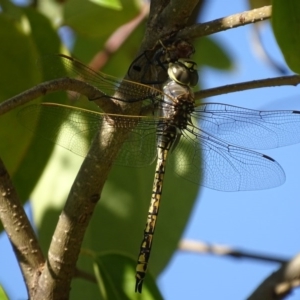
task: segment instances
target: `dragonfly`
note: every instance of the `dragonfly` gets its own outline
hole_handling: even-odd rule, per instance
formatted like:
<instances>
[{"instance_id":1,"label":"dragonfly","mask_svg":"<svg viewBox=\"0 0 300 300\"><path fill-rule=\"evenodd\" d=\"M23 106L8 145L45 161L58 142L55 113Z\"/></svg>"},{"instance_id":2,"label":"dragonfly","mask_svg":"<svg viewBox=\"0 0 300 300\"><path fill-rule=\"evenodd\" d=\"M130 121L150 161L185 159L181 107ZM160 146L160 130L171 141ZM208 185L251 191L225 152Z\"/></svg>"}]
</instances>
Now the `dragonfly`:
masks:
<instances>
[{"instance_id":1,"label":"dragonfly","mask_svg":"<svg viewBox=\"0 0 300 300\"><path fill-rule=\"evenodd\" d=\"M197 65L192 60L183 58L169 63L167 71L169 79L164 83L161 91L148 85L128 80L121 80L93 70L71 57L60 55L58 57L69 71L76 74L77 78L95 86L100 92L99 100L124 102L130 104L139 102L143 103L142 107L151 107L149 115L132 115L104 113L51 103L25 106L19 113L20 122L33 131L40 117L44 120L41 124L46 133L51 127L51 133L42 135L50 140L81 156L86 156L88 148L83 146L86 142L91 143L94 135L100 130L106 130L111 128L128 130L127 139L121 143L116 163L129 166L137 166L150 165L156 158L156 165L150 205L137 263L135 292L141 292L149 261L162 193L165 171L170 152L171 163L175 164L175 171L185 179L212 189L223 191L241 191L274 188L284 183L285 179L284 169L272 158L251 149L270 149L300 142L300 111L290 110L259 111L220 103L196 103L192 87L196 85L198 80ZM61 120L68 120L62 125Z\"/></svg>"}]
</instances>

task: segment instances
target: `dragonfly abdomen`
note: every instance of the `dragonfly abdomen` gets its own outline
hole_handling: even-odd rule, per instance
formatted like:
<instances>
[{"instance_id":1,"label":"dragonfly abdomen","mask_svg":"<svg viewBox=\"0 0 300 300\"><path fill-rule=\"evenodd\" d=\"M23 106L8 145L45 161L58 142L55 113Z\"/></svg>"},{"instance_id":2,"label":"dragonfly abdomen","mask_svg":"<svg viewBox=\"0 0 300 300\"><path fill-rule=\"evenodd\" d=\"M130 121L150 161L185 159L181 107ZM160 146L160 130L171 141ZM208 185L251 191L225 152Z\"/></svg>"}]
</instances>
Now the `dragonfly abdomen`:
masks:
<instances>
[{"instance_id":1,"label":"dragonfly abdomen","mask_svg":"<svg viewBox=\"0 0 300 300\"><path fill-rule=\"evenodd\" d=\"M148 212L147 220L144 232L144 236L141 244L136 271L136 284L135 291L141 293L142 289L142 284L146 274L148 263L150 256L153 238L154 233L159 209L162 191L166 162L167 155L169 150L158 148L158 155L156 168L154 180L150 205Z\"/></svg>"}]
</instances>

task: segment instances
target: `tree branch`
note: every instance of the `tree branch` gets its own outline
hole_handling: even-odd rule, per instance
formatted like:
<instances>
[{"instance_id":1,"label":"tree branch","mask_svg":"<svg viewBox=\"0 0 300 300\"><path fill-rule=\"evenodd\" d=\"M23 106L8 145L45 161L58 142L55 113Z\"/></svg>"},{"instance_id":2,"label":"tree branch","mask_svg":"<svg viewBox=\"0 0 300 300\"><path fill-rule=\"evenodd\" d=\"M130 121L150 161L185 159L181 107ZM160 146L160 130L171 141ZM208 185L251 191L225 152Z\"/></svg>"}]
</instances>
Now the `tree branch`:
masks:
<instances>
[{"instance_id":1,"label":"tree branch","mask_svg":"<svg viewBox=\"0 0 300 300\"><path fill-rule=\"evenodd\" d=\"M188 38L192 39L197 38L215 33L242 26L258 22L269 19L271 16L272 6L266 6L261 8L251 10L229 16L200 24L193 25L185 28L179 31L177 35L178 38L186 39Z\"/></svg>"},{"instance_id":2,"label":"tree branch","mask_svg":"<svg viewBox=\"0 0 300 300\"><path fill-rule=\"evenodd\" d=\"M85 96L89 99L96 99L100 97L103 97L103 93L93 86L85 82L79 80L68 78L61 78L42 83L34 87L11 98L1 103L0 104L0 116L10 111L35 99L57 91L73 91ZM115 110L116 106L113 101L100 101L100 100L96 102L103 111L108 111L112 112Z\"/></svg>"},{"instance_id":3,"label":"tree branch","mask_svg":"<svg viewBox=\"0 0 300 300\"><path fill-rule=\"evenodd\" d=\"M154 50L159 40L165 40L173 36L175 37L175 33L177 34L178 30L184 27L187 23L192 13L198 2L198 0L193 0L183 1L178 0L174 1L159 1L151 2L150 12L149 19L146 30L144 39L137 55L137 57L143 53L147 50ZM183 39L185 40L190 37L185 36ZM153 5L154 3L159 5ZM160 2L159 4L156 2Z\"/></svg>"},{"instance_id":4,"label":"tree branch","mask_svg":"<svg viewBox=\"0 0 300 300\"><path fill-rule=\"evenodd\" d=\"M7 171L1 159L0 160L0 218L14 251L22 271L25 280L27 284L27 289L31 299L36 289L36 283L41 272L45 261L34 232L30 223L26 215Z\"/></svg>"},{"instance_id":5,"label":"tree branch","mask_svg":"<svg viewBox=\"0 0 300 300\"><path fill-rule=\"evenodd\" d=\"M243 91L251 89L260 88L271 87L282 86L286 85L297 86L300 82L300 75L292 75L290 76L284 76L273 78L257 80L227 85L195 92L195 99L201 99L219 95L235 92Z\"/></svg>"},{"instance_id":6,"label":"tree branch","mask_svg":"<svg viewBox=\"0 0 300 300\"><path fill-rule=\"evenodd\" d=\"M247 299L250 300L278 300L283 299L291 292L293 288L300 286L300 254L297 254L293 259L286 263L275 272L265 279L260 285Z\"/></svg>"},{"instance_id":7,"label":"tree branch","mask_svg":"<svg viewBox=\"0 0 300 300\"><path fill-rule=\"evenodd\" d=\"M221 245L211 245L203 242L191 240L182 240L179 244L178 249L182 251L199 253L200 254L208 253L216 255L228 256L236 258L245 258L258 260L270 262L278 263L282 264L287 262L287 259L283 259L283 258L266 255L250 252L238 250L227 246Z\"/></svg>"},{"instance_id":8,"label":"tree branch","mask_svg":"<svg viewBox=\"0 0 300 300\"><path fill-rule=\"evenodd\" d=\"M182 251L198 253L201 254L208 253L216 255L228 256L236 258L240 258L253 259L268 262L280 263L282 266L262 282L258 288L249 296L248 300L278 300L283 299L291 292L293 288L300 286L300 254L297 254L294 258L289 261L283 258L266 255L234 249L230 247L222 245L210 245L199 241L189 240L182 240L177 248Z\"/></svg>"}]
</instances>

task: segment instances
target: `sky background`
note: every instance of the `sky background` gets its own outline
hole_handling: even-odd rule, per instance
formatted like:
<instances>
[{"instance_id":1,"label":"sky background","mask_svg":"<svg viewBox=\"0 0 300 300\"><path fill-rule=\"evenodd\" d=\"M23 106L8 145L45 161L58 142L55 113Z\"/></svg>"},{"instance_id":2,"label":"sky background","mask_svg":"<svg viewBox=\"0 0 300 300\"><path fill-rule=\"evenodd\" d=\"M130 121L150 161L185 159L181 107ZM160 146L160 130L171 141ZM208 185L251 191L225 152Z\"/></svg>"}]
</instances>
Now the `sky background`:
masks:
<instances>
[{"instance_id":1,"label":"sky background","mask_svg":"<svg viewBox=\"0 0 300 300\"><path fill-rule=\"evenodd\" d=\"M300 241L296 238L300 207L298 188L299 183L300 145L294 145L283 148L261 151L278 161L286 172L287 179L284 185L273 189L262 191L227 193L202 188L200 192L189 223L182 239L192 239L214 244L226 245L237 249L290 259L297 254L300 248ZM238 259L209 255L203 255L179 252L174 255L166 269L158 278L158 284L165 299L245 299L265 278L278 269L279 265L274 263L266 263L245 259ZM279 74L255 56L251 43L251 37L253 26L246 26L213 35L213 38L223 45L236 63L231 73L205 69L202 74L202 81L204 88L209 88L233 83L279 76ZM213 102L220 102L249 108L270 110L277 109L300 109L299 97L300 93L299 87L282 87L255 90L215 97L207 100ZM0 264L5 272L0 272L0 280L9 294L12 300L26 299L26 292L21 274L17 275L18 266L6 238L2 235L0 239L0 247L1 251ZM229 6L227 1L219 0L210 0L201 16L203 22L248 10L246 1L232 0ZM278 49L268 25L263 30L263 40L269 52L276 61L283 63L283 59ZM300 291L296 289L287 299L291 300L300 299Z\"/></svg>"}]
</instances>

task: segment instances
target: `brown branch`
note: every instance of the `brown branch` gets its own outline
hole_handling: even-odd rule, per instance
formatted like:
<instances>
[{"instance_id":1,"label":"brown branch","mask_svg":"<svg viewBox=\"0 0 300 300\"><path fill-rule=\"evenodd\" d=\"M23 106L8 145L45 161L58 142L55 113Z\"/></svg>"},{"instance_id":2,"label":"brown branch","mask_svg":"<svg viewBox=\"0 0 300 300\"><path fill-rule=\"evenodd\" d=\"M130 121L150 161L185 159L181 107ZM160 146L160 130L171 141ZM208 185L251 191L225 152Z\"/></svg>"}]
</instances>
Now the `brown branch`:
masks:
<instances>
[{"instance_id":1,"label":"brown branch","mask_svg":"<svg viewBox=\"0 0 300 300\"><path fill-rule=\"evenodd\" d=\"M53 80L42 83L34 87L11 98L1 103L0 104L0 116L8 112L9 111L27 103L35 99L57 91L73 91L85 96L89 99L96 99L102 96L104 94L95 87L84 82L79 80L68 78L61 78L59 79ZM98 100L97 103L103 111L114 111L115 106L113 101L102 101Z\"/></svg>"},{"instance_id":2,"label":"brown branch","mask_svg":"<svg viewBox=\"0 0 300 300\"><path fill-rule=\"evenodd\" d=\"M300 254L297 254L294 258L287 262L275 272L265 279L260 285L247 299L250 300L278 300L283 299L291 292L293 288L300 286Z\"/></svg>"},{"instance_id":3,"label":"brown branch","mask_svg":"<svg viewBox=\"0 0 300 300\"><path fill-rule=\"evenodd\" d=\"M280 263L282 266L262 282L258 288L249 296L248 300L278 300L283 299L291 292L293 288L300 286L300 254L297 255L289 261L282 258L239 250L223 245L210 245L199 241L187 240L182 240L179 245L178 250L203 254L207 253L217 255L228 256L236 258L240 258L253 259L268 262Z\"/></svg>"},{"instance_id":4,"label":"brown branch","mask_svg":"<svg viewBox=\"0 0 300 300\"><path fill-rule=\"evenodd\" d=\"M197 38L215 33L242 26L258 22L269 19L271 16L272 6L266 6L261 8L243 12L226 17L217 19L212 21L187 27L179 31L177 35L178 38L186 39L187 38L192 39Z\"/></svg>"},{"instance_id":5,"label":"brown branch","mask_svg":"<svg viewBox=\"0 0 300 300\"><path fill-rule=\"evenodd\" d=\"M146 30L144 39L140 48L140 50L137 56L141 55L145 50L149 50L154 48L157 44L159 40L167 40L171 36L175 36L180 29L185 27L192 13L198 2L198 0L188 0L184 1L178 0L172 1L155 1L156 5L155 7L152 2L151 3L149 19Z\"/></svg>"},{"instance_id":6,"label":"brown branch","mask_svg":"<svg viewBox=\"0 0 300 300\"><path fill-rule=\"evenodd\" d=\"M56 300L58 296L62 299L66 299L69 293L69 287L72 279L75 273L75 267L78 257L85 232L91 218L96 205L100 197L100 193L106 180L114 159L118 152L120 146L126 137L126 131L130 129L115 128L111 127L109 132L106 130L100 130L99 134L95 138L75 180L63 210L60 216L50 245L46 267L40 277L39 284L41 288L35 299L46 299L52 295ZM49 291L50 294L45 295L45 291Z\"/></svg>"},{"instance_id":7,"label":"brown branch","mask_svg":"<svg viewBox=\"0 0 300 300\"><path fill-rule=\"evenodd\" d=\"M283 258L266 255L250 252L238 250L227 246L221 245L211 245L203 242L191 240L182 240L179 244L179 250L189 252L193 252L203 254L207 253L217 255L228 256L236 258L245 258L258 260L278 263L282 264L287 262L287 259L283 259Z\"/></svg>"},{"instance_id":8,"label":"brown branch","mask_svg":"<svg viewBox=\"0 0 300 300\"><path fill-rule=\"evenodd\" d=\"M180 0L172 0L166 7L162 12L159 17L158 23L163 27L168 28L168 32L171 29L172 29L172 31L176 32L181 28L188 23L190 17L198 3L198 0L188 0L184 1ZM164 30L164 32L167 32L167 31Z\"/></svg>"},{"instance_id":9,"label":"brown branch","mask_svg":"<svg viewBox=\"0 0 300 300\"><path fill-rule=\"evenodd\" d=\"M260 88L272 87L281 86L287 85L296 86L300 83L300 75L292 75L290 76L284 76L273 78L257 80L222 86L205 90L199 91L195 93L195 99L201 99L219 95L235 92L243 91L251 89Z\"/></svg>"},{"instance_id":10,"label":"brown branch","mask_svg":"<svg viewBox=\"0 0 300 300\"><path fill-rule=\"evenodd\" d=\"M14 251L22 271L30 298L33 296L36 285L35 285L42 270L45 261L32 227L25 213L9 175L1 159L0 160L0 218Z\"/></svg>"}]
</instances>

